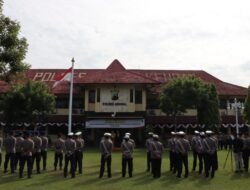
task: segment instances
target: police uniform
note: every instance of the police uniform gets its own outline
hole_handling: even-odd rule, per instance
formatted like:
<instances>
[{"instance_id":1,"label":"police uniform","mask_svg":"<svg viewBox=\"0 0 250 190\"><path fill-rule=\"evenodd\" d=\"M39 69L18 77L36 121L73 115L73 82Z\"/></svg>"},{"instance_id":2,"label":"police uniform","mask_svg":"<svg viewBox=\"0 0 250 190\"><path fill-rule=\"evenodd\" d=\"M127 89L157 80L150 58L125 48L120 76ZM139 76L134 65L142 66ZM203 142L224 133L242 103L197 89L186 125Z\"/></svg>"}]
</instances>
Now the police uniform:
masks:
<instances>
[{"instance_id":1,"label":"police uniform","mask_svg":"<svg viewBox=\"0 0 250 190\"><path fill-rule=\"evenodd\" d=\"M1 168L2 158L2 151L3 143L3 139L4 138L0 137L0 166Z\"/></svg>"},{"instance_id":2,"label":"police uniform","mask_svg":"<svg viewBox=\"0 0 250 190\"><path fill-rule=\"evenodd\" d=\"M16 139L13 135L13 131L12 133L11 131L6 139L4 139L3 144L5 148L6 152L5 156L4 169L4 173L8 172L7 171L9 160L10 162L11 173L14 173L15 165L15 156L16 148L15 150L16 143Z\"/></svg>"},{"instance_id":3,"label":"police uniform","mask_svg":"<svg viewBox=\"0 0 250 190\"><path fill-rule=\"evenodd\" d=\"M55 171L57 170L58 160L59 162L59 169L62 170L63 152L64 152L65 142L61 137L60 133L58 136L58 139L55 141L54 146L55 150L54 148L55 152L54 157L54 169Z\"/></svg>"},{"instance_id":4,"label":"police uniform","mask_svg":"<svg viewBox=\"0 0 250 190\"><path fill-rule=\"evenodd\" d=\"M70 166L71 172L71 178L74 178L75 176L75 157L76 143L74 139L72 139L73 135L73 133L70 133L69 132L68 137L65 142L65 159L64 172L64 176L66 179L68 172L68 164L70 161L71 168Z\"/></svg>"},{"instance_id":5,"label":"police uniform","mask_svg":"<svg viewBox=\"0 0 250 190\"><path fill-rule=\"evenodd\" d=\"M163 146L161 142L159 142L159 136L154 134L153 136L153 140L151 146L151 151L150 149L151 155L152 169L153 177L156 178L160 177L161 175L161 167L163 151Z\"/></svg>"},{"instance_id":6,"label":"police uniform","mask_svg":"<svg viewBox=\"0 0 250 190\"><path fill-rule=\"evenodd\" d=\"M36 169L38 174L41 173L40 168L41 154L42 140L38 135L38 133L35 133L35 135L32 139L34 142L34 151L32 157L32 170L35 162L36 162Z\"/></svg>"},{"instance_id":7,"label":"police uniform","mask_svg":"<svg viewBox=\"0 0 250 190\"><path fill-rule=\"evenodd\" d=\"M218 142L216 138L212 136L213 132L211 131L206 131L206 133L207 137L204 140L204 147L205 145L204 153L205 151L204 155L205 171L205 177L209 177L213 178L216 170L217 170L218 166L217 159L217 142Z\"/></svg>"},{"instance_id":8,"label":"police uniform","mask_svg":"<svg viewBox=\"0 0 250 190\"><path fill-rule=\"evenodd\" d=\"M205 134L204 132L200 132L200 137L197 142L197 151L199 162L199 169L198 171L200 175L203 171L204 161L204 151L205 153L204 147L205 149L204 142Z\"/></svg>"},{"instance_id":9,"label":"police uniform","mask_svg":"<svg viewBox=\"0 0 250 190\"><path fill-rule=\"evenodd\" d=\"M168 141L169 154L170 166L170 172L171 170L174 174L175 173L177 169L176 166L176 152L175 147L176 141L175 143L176 139L176 136L175 138L176 133L175 132L171 132L171 136L172 135L170 139Z\"/></svg>"},{"instance_id":10,"label":"police uniform","mask_svg":"<svg viewBox=\"0 0 250 190\"><path fill-rule=\"evenodd\" d=\"M35 145L32 139L30 138L28 133L27 132L24 136L24 141L22 141L21 146L22 151L21 155L20 166L19 173L19 177L22 178L23 176L23 172L26 161L27 163L27 170L28 178L31 178L32 170L32 153L33 155Z\"/></svg>"},{"instance_id":11,"label":"police uniform","mask_svg":"<svg viewBox=\"0 0 250 190\"><path fill-rule=\"evenodd\" d=\"M250 137L248 136L244 138L243 139L243 153L242 155L244 168L245 172L248 172L249 164L250 147Z\"/></svg>"},{"instance_id":12,"label":"police uniform","mask_svg":"<svg viewBox=\"0 0 250 190\"><path fill-rule=\"evenodd\" d=\"M134 144L130 141L128 140L130 139L128 135L125 135L124 140L121 145L122 157L122 177L125 177L126 175L126 169L128 164L128 171L129 177L132 177L133 167L133 156Z\"/></svg>"},{"instance_id":13,"label":"police uniform","mask_svg":"<svg viewBox=\"0 0 250 190\"><path fill-rule=\"evenodd\" d=\"M101 165L100 169L99 178L102 178L104 173L105 167L105 162L107 165L107 171L109 179L111 177L112 177L111 171L112 151L113 147L113 143L110 138L111 138L111 134L109 133L104 133L104 137L100 142L101 159Z\"/></svg>"},{"instance_id":14,"label":"police uniform","mask_svg":"<svg viewBox=\"0 0 250 190\"><path fill-rule=\"evenodd\" d=\"M41 150L41 154L43 165L42 163L43 169L44 170L46 170L47 162L47 158L48 144L48 138L43 134L41 137L42 143Z\"/></svg>"},{"instance_id":15,"label":"police uniform","mask_svg":"<svg viewBox=\"0 0 250 190\"><path fill-rule=\"evenodd\" d=\"M19 166L20 164L22 150L21 145L24 140L24 138L20 135L22 134L18 134L18 137L16 139L16 146L15 161L15 169L17 169L18 162L19 162Z\"/></svg>"},{"instance_id":16,"label":"police uniform","mask_svg":"<svg viewBox=\"0 0 250 190\"><path fill-rule=\"evenodd\" d=\"M83 173L82 172L82 167L83 155L84 141L82 137L81 139L81 136L82 132L77 132L76 135L76 140L75 138L76 144L76 148L75 155L76 161L75 165L76 171L78 167L78 170L79 174Z\"/></svg>"},{"instance_id":17,"label":"police uniform","mask_svg":"<svg viewBox=\"0 0 250 190\"><path fill-rule=\"evenodd\" d=\"M151 148L151 144L153 141L153 137L152 139L153 134L154 133L150 132L148 133L149 137L146 141L145 145L147 150L147 170L149 173L151 166L151 153L150 152Z\"/></svg>"},{"instance_id":18,"label":"police uniform","mask_svg":"<svg viewBox=\"0 0 250 190\"><path fill-rule=\"evenodd\" d=\"M197 135L199 135L199 131L194 131L194 135L191 140L191 146L193 154L193 166L192 170L194 171L196 170L197 160L198 154L197 150L198 146L198 142L200 137Z\"/></svg>"},{"instance_id":19,"label":"police uniform","mask_svg":"<svg viewBox=\"0 0 250 190\"><path fill-rule=\"evenodd\" d=\"M189 173L188 164L188 152L191 148L188 140L184 138L185 133L181 131L177 133L179 137L176 142L177 161L177 177L180 178L182 173L182 168L183 164L185 168L185 172L184 176L185 178L188 177Z\"/></svg>"}]
</instances>

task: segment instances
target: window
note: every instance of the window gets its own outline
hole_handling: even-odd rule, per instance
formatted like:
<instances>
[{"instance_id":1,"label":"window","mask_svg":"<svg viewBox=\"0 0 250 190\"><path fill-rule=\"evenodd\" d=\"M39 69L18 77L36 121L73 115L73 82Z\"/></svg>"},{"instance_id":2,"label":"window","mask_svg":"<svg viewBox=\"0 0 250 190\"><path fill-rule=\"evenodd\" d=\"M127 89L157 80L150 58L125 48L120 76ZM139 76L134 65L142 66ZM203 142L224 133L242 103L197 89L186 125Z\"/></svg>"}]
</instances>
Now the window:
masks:
<instances>
[{"instance_id":1,"label":"window","mask_svg":"<svg viewBox=\"0 0 250 190\"><path fill-rule=\"evenodd\" d=\"M135 104L142 104L142 90L137 89L136 91L135 89Z\"/></svg>"},{"instance_id":2,"label":"window","mask_svg":"<svg viewBox=\"0 0 250 190\"><path fill-rule=\"evenodd\" d=\"M95 103L95 93L96 93L94 89L90 89L92 90L89 90L89 103Z\"/></svg>"},{"instance_id":3,"label":"window","mask_svg":"<svg viewBox=\"0 0 250 190\"><path fill-rule=\"evenodd\" d=\"M77 98L73 98L72 107L72 108L79 109L83 109L84 107L84 99L79 97L75 97Z\"/></svg>"},{"instance_id":4,"label":"window","mask_svg":"<svg viewBox=\"0 0 250 190\"><path fill-rule=\"evenodd\" d=\"M69 98L67 97L68 98L64 97L66 98L61 97L57 97L56 100L56 108L69 108Z\"/></svg>"},{"instance_id":5,"label":"window","mask_svg":"<svg viewBox=\"0 0 250 190\"><path fill-rule=\"evenodd\" d=\"M130 89L130 103L133 103L134 102L133 89Z\"/></svg>"},{"instance_id":6,"label":"window","mask_svg":"<svg viewBox=\"0 0 250 190\"><path fill-rule=\"evenodd\" d=\"M97 88L97 102L100 102L100 88Z\"/></svg>"}]
</instances>

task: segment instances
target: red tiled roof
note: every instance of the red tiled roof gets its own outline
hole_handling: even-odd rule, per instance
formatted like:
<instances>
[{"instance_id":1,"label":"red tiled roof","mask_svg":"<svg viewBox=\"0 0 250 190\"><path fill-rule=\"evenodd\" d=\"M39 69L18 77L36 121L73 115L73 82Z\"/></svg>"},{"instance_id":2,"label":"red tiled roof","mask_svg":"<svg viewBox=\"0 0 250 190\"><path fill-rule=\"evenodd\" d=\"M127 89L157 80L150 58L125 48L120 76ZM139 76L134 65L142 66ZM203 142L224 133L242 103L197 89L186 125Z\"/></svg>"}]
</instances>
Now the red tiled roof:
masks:
<instances>
[{"instance_id":1,"label":"red tiled roof","mask_svg":"<svg viewBox=\"0 0 250 190\"><path fill-rule=\"evenodd\" d=\"M227 83L220 80L206 72L201 70L137 70L133 69L129 70L125 69L123 65L116 59L105 69L74 69L74 84L78 86L86 84L159 84L166 83L175 77L184 76L190 75L198 77L205 82L214 84L220 96L240 96L245 97L247 94L247 89L236 85ZM46 82L50 87L53 85L55 76L59 73L61 73L66 70L60 69L32 69L27 72L27 77L33 80ZM67 82L63 82L51 91L56 94L64 93L68 94L69 90L69 86ZM0 92L6 92L6 88L1 88ZM74 88L74 93L78 93L78 89Z\"/></svg>"}]
</instances>

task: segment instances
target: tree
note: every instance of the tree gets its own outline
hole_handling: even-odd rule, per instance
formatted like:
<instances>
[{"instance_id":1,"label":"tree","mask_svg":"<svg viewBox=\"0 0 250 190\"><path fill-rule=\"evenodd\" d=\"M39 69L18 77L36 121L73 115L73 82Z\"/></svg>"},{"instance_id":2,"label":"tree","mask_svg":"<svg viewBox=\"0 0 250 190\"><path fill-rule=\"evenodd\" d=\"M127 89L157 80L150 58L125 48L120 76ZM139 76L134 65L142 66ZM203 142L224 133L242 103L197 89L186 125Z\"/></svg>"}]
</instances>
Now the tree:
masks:
<instances>
[{"instance_id":1,"label":"tree","mask_svg":"<svg viewBox=\"0 0 250 190\"><path fill-rule=\"evenodd\" d=\"M2 107L4 115L4 120L7 122L27 122L38 121L46 117L48 114L53 113L55 106L55 96L49 92L48 87L44 83L36 81L29 81L24 85L17 85L12 87L11 90L4 95L2 99Z\"/></svg>"},{"instance_id":2,"label":"tree","mask_svg":"<svg viewBox=\"0 0 250 190\"><path fill-rule=\"evenodd\" d=\"M28 69L30 66L24 62L25 57L27 50L28 45L26 40L25 38L21 38L19 37L20 27L19 23L10 19L10 18L3 15L2 12L2 4L3 4L2 0L0 0L0 79L6 81L6 82L10 82L12 77Z\"/></svg>"},{"instance_id":3,"label":"tree","mask_svg":"<svg viewBox=\"0 0 250 190\"><path fill-rule=\"evenodd\" d=\"M192 76L186 77L179 77L174 79L168 83L163 87L160 99L160 107L162 111L169 115L174 116L176 125L176 116L180 113L185 113L186 109L190 108L197 109L197 118L199 123L208 126L212 124L219 124L218 96L214 85L210 84L204 84L201 80L196 77Z\"/></svg>"},{"instance_id":4,"label":"tree","mask_svg":"<svg viewBox=\"0 0 250 190\"><path fill-rule=\"evenodd\" d=\"M248 92L247 96L245 100L244 107L244 118L246 123L250 123L250 85L248 88Z\"/></svg>"}]
</instances>

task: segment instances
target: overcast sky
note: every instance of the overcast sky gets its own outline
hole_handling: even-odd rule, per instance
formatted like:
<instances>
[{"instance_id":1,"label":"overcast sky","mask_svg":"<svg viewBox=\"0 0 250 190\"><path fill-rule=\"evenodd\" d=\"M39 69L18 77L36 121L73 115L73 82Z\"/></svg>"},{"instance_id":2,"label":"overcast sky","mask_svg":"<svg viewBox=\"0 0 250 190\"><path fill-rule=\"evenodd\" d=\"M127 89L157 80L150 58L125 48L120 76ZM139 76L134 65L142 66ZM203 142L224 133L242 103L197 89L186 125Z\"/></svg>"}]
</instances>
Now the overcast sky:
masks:
<instances>
[{"instance_id":1,"label":"overcast sky","mask_svg":"<svg viewBox=\"0 0 250 190\"><path fill-rule=\"evenodd\" d=\"M119 0L5 0L4 9L4 14L19 22L21 26L21 35L27 38L29 45L26 61L34 68L66 68L70 67L72 56L76 61L76 68L94 68L105 69L116 58L128 69L153 69L204 70L224 81L246 87L250 84L250 0L244 0Z\"/></svg>"}]
</instances>

